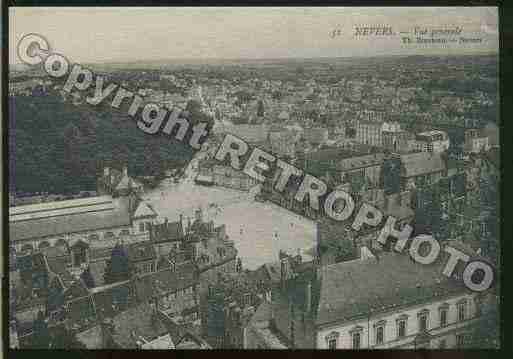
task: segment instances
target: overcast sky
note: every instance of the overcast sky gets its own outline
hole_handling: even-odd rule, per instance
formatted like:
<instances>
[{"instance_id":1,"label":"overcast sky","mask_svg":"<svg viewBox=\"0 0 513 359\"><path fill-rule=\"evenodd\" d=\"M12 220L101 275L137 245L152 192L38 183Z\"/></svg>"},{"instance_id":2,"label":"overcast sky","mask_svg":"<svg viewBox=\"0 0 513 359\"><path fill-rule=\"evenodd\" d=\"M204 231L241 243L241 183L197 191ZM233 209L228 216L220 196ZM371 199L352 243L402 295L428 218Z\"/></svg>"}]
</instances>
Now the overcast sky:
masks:
<instances>
[{"instance_id":1,"label":"overcast sky","mask_svg":"<svg viewBox=\"0 0 513 359\"><path fill-rule=\"evenodd\" d=\"M52 49L78 62L153 60L188 58L284 58L291 57L304 58L416 54L449 54L498 52L498 13L496 8L473 7L445 8L329 8L325 7L309 8L183 8L168 8L158 7L148 8L122 7L82 8L21 8L10 8L9 27L9 60L11 64L20 62L16 57L16 44L25 33L37 33L46 37ZM459 26L463 28L462 37L483 37L482 44L464 45L455 44L445 49L440 45L406 46L401 43L399 36L354 38L354 25L372 25L391 25L394 32L412 31L414 26L444 27ZM343 31L341 37L331 38L330 32L339 28Z\"/></svg>"}]
</instances>

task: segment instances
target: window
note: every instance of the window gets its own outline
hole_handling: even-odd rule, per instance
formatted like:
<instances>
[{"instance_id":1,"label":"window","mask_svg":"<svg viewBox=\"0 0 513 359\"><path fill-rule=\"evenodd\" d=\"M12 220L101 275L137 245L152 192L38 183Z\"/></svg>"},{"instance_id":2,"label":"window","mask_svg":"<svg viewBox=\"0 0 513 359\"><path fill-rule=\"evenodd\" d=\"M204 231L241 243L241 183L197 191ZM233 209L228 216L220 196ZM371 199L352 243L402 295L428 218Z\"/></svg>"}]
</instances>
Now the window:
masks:
<instances>
[{"instance_id":1,"label":"window","mask_svg":"<svg viewBox=\"0 0 513 359\"><path fill-rule=\"evenodd\" d=\"M429 311L425 310L418 314L419 327L419 331L421 332L429 330L428 329L428 325Z\"/></svg>"},{"instance_id":2,"label":"window","mask_svg":"<svg viewBox=\"0 0 513 359\"><path fill-rule=\"evenodd\" d=\"M139 223L139 232L144 232L144 223Z\"/></svg>"},{"instance_id":3,"label":"window","mask_svg":"<svg viewBox=\"0 0 513 359\"><path fill-rule=\"evenodd\" d=\"M475 306L475 315L477 316L481 316L482 312L482 298L478 297L477 296L474 300Z\"/></svg>"},{"instance_id":4,"label":"window","mask_svg":"<svg viewBox=\"0 0 513 359\"><path fill-rule=\"evenodd\" d=\"M397 322L397 337L400 338L405 337L406 335L406 326L407 320L405 319L399 319Z\"/></svg>"},{"instance_id":5,"label":"window","mask_svg":"<svg viewBox=\"0 0 513 359\"><path fill-rule=\"evenodd\" d=\"M466 312L467 302L465 301L461 301L463 302L458 303L458 321L464 321L466 318Z\"/></svg>"},{"instance_id":6,"label":"window","mask_svg":"<svg viewBox=\"0 0 513 359\"><path fill-rule=\"evenodd\" d=\"M375 341L378 346L384 342L384 326L381 325L376 327L376 334Z\"/></svg>"},{"instance_id":7,"label":"window","mask_svg":"<svg viewBox=\"0 0 513 359\"><path fill-rule=\"evenodd\" d=\"M152 222L148 222L144 223L146 224L146 231L150 231L151 223Z\"/></svg>"},{"instance_id":8,"label":"window","mask_svg":"<svg viewBox=\"0 0 513 359\"><path fill-rule=\"evenodd\" d=\"M352 333L352 348L355 349L360 349L361 345L361 332L359 331Z\"/></svg>"},{"instance_id":9,"label":"window","mask_svg":"<svg viewBox=\"0 0 513 359\"><path fill-rule=\"evenodd\" d=\"M336 349L337 343L337 339L335 338L330 338L328 341L328 348L332 350L335 349Z\"/></svg>"},{"instance_id":10,"label":"window","mask_svg":"<svg viewBox=\"0 0 513 359\"><path fill-rule=\"evenodd\" d=\"M441 349L445 349L447 345L447 343L446 339L443 339L439 341L439 348Z\"/></svg>"},{"instance_id":11,"label":"window","mask_svg":"<svg viewBox=\"0 0 513 359\"><path fill-rule=\"evenodd\" d=\"M440 327L444 327L447 326L447 320L448 308L446 307L442 308L440 308Z\"/></svg>"},{"instance_id":12,"label":"window","mask_svg":"<svg viewBox=\"0 0 513 359\"><path fill-rule=\"evenodd\" d=\"M465 342L465 338L464 334L457 334L456 337L456 342L457 348L462 348L464 346Z\"/></svg>"}]
</instances>

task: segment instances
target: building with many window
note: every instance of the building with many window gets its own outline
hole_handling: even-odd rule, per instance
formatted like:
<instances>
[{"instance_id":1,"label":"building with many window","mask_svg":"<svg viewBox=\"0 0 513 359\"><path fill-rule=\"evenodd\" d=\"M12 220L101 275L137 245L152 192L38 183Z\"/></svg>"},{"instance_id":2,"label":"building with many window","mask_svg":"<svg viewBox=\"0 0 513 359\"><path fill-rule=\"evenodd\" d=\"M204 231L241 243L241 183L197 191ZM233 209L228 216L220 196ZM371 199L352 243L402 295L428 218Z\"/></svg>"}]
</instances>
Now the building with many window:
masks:
<instances>
[{"instance_id":1,"label":"building with many window","mask_svg":"<svg viewBox=\"0 0 513 359\"><path fill-rule=\"evenodd\" d=\"M484 130L472 129L465 131L464 152L469 153L477 153L486 151L490 148L489 141L489 137Z\"/></svg>"},{"instance_id":2,"label":"building with many window","mask_svg":"<svg viewBox=\"0 0 513 359\"><path fill-rule=\"evenodd\" d=\"M448 150L450 143L449 138L446 132L438 130L433 130L419 133L415 136L416 144L415 142L417 151L440 153Z\"/></svg>"},{"instance_id":3,"label":"building with many window","mask_svg":"<svg viewBox=\"0 0 513 359\"><path fill-rule=\"evenodd\" d=\"M408 255L393 253L384 253L378 257L362 261L340 262L320 269L322 277L318 310L316 321L316 347L327 349L449 348L462 347L480 313L480 298L478 294L467 289L461 281L443 276L441 265L425 265L414 262Z\"/></svg>"}]
</instances>

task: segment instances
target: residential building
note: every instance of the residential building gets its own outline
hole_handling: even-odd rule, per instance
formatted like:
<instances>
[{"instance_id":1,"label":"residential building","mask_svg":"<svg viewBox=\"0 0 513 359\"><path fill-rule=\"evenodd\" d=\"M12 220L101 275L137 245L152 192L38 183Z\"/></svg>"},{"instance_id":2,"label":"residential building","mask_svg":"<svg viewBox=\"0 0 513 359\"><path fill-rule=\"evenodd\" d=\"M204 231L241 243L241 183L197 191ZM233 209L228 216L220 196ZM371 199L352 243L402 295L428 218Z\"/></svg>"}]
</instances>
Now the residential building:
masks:
<instances>
[{"instance_id":1,"label":"residential building","mask_svg":"<svg viewBox=\"0 0 513 359\"><path fill-rule=\"evenodd\" d=\"M199 280L196 266L192 262L187 262L173 268L161 270L154 273L144 274L136 277L134 280L135 291L139 302L151 302L156 305L157 309L165 314L178 324L190 324L198 326L201 325L199 311Z\"/></svg>"},{"instance_id":2,"label":"residential building","mask_svg":"<svg viewBox=\"0 0 513 359\"><path fill-rule=\"evenodd\" d=\"M449 147L450 143L449 138L446 132L438 130L428 131L419 133L415 136L416 144L416 148L418 151L439 153L447 151Z\"/></svg>"},{"instance_id":3,"label":"residential building","mask_svg":"<svg viewBox=\"0 0 513 359\"><path fill-rule=\"evenodd\" d=\"M356 156L339 160L336 165L336 171L342 183L359 181L363 184L364 182L368 183L367 187L376 187L380 185L382 167L385 157L383 153L375 153L371 154Z\"/></svg>"},{"instance_id":4,"label":"residential building","mask_svg":"<svg viewBox=\"0 0 513 359\"><path fill-rule=\"evenodd\" d=\"M272 304L267 301L263 301L257 308L255 312L252 316L248 324L245 328L244 337L245 339L243 347L245 349L288 349L287 344L280 338L280 334L274 328L272 312Z\"/></svg>"},{"instance_id":5,"label":"residential building","mask_svg":"<svg viewBox=\"0 0 513 359\"><path fill-rule=\"evenodd\" d=\"M400 155L401 161L401 168L400 172L401 180L401 187L403 190L407 190L425 185L429 185L438 181L443 175L447 169L447 165L445 159L441 154L432 152L419 152L417 153L404 154Z\"/></svg>"},{"instance_id":6,"label":"residential building","mask_svg":"<svg viewBox=\"0 0 513 359\"><path fill-rule=\"evenodd\" d=\"M477 153L488 150L490 146L489 143L489 138L485 131L476 129L465 130L464 152L469 153Z\"/></svg>"},{"instance_id":7,"label":"residential building","mask_svg":"<svg viewBox=\"0 0 513 359\"><path fill-rule=\"evenodd\" d=\"M461 345L468 332L476 322L480 312L478 294L467 289L462 282L442 275L442 264L424 265L416 263L405 254L384 253L378 257L364 261L342 262L324 267L320 271L322 277L318 313L315 321L316 331L316 349L365 349L410 348L455 348Z\"/></svg>"},{"instance_id":8,"label":"residential building","mask_svg":"<svg viewBox=\"0 0 513 359\"><path fill-rule=\"evenodd\" d=\"M129 244L127 250L128 258L129 262L133 269L136 274L141 274L141 275L155 272L157 269L157 257L155 249L153 243L146 241L145 242L141 242Z\"/></svg>"}]
</instances>

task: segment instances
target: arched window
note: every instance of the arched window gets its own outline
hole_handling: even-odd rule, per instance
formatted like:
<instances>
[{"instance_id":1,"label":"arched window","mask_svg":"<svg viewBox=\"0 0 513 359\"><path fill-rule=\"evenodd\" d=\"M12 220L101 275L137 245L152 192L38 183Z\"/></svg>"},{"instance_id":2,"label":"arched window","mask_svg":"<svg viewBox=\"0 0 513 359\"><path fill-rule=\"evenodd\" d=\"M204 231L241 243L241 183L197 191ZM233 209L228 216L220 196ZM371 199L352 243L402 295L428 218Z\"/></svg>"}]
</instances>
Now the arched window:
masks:
<instances>
[{"instance_id":1,"label":"arched window","mask_svg":"<svg viewBox=\"0 0 513 359\"><path fill-rule=\"evenodd\" d=\"M108 233L107 231L104 235L105 240L106 239L110 239L115 237L114 233L110 231Z\"/></svg>"}]
</instances>

